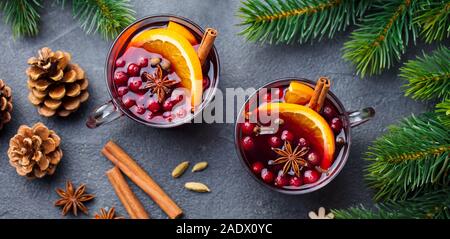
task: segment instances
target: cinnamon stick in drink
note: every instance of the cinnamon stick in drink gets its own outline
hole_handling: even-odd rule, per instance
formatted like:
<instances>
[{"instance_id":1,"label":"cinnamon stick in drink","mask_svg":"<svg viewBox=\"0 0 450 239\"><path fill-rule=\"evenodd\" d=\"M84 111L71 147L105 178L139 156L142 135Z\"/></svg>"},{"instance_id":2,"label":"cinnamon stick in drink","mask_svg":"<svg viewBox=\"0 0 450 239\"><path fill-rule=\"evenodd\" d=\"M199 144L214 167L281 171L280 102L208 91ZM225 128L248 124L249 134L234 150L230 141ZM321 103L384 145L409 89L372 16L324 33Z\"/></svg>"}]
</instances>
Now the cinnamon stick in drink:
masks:
<instances>
[{"instance_id":1,"label":"cinnamon stick in drink","mask_svg":"<svg viewBox=\"0 0 450 239\"><path fill-rule=\"evenodd\" d=\"M112 141L109 141L102 150L102 154L112 162L126 175L137 185L154 200L166 214L172 219L180 217L183 213L181 209L178 206L163 190L136 162L119 146Z\"/></svg>"},{"instance_id":2,"label":"cinnamon stick in drink","mask_svg":"<svg viewBox=\"0 0 450 239\"><path fill-rule=\"evenodd\" d=\"M216 30L212 28L207 28L203 36L202 40L198 49L197 52L199 58L202 66L203 65L204 65L210 52L214 45L214 42L218 34L217 30Z\"/></svg>"},{"instance_id":3,"label":"cinnamon stick in drink","mask_svg":"<svg viewBox=\"0 0 450 239\"><path fill-rule=\"evenodd\" d=\"M308 105L310 108L318 112L322 109L322 108L331 85L329 79L325 77L320 77L317 82L312 96Z\"/></svg>"},{"instance_id":4,"label":"cinnamon stick in drink","mask_svg":"<svg viewBox=\"0 0 450 239\"><path fill-rule=\"evenodd\" d=\"M128 184L120 171L119 167L114 167L106 172L107 176L117 195L119 199L122 203L129 215L131 219L149 219L149 216L141 203L134 193L131 190Z\"/></svg>"}]
</instances>

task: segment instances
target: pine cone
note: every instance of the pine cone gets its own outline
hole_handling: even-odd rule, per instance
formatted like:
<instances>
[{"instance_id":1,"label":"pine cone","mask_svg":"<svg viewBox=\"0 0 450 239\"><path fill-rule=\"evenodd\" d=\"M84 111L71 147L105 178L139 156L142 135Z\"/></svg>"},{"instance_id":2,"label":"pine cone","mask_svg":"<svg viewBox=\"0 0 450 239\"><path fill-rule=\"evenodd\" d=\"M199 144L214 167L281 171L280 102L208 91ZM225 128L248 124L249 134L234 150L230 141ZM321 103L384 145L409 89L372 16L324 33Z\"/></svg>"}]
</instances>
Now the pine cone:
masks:
<instances>
[{"instance_id":1,"label":"pine cone","mask_svg":"<svg viewBox=\"0 0 450 239\"><path fill-rule=\"evenodd\" d=\"M10 87L6 85L2 79L0 79L0 131L6 123L10 122L11 118L11 112L13 108L12 101L12 91Z\"/></svg>"},{"instance_id":2,"label":"pine cone","mask_svg":"<svg viewBox=\"0 0 450 239\"><path fill-rule=\"evenodd\" d=\"M50 130L42 123L37 123L31 128L25 125L20 126L18 132L10 141L8 152L9 161L12 166L15 167L18 174L30 178L41 178L47 175L52 175L55 171L57 165L60 161L63 155L63 153L59 146L61 141L60 137L52 130Z\"/></svg>"},{"instance_id":3,"label":"pine cone","mask_svg":"<svg viewBox=\"0 0 450 239\"><path fill-rule=\"evenodd\" d=\"M52 52L51 48L43 47L38 53L38 57L31 57L28 61L29 67L26 72L28 79L28 86L30 92L28 97L31 103L38 107L38 113L46 117L50 117L56 114L63 117L66 117L79 108L81 103L85 102L89 98L89 94L87 90L88 86L88 80L83 69L76 64L70 63L71 57L69 53L61 51Z\"/></svg>"}]
</instances>

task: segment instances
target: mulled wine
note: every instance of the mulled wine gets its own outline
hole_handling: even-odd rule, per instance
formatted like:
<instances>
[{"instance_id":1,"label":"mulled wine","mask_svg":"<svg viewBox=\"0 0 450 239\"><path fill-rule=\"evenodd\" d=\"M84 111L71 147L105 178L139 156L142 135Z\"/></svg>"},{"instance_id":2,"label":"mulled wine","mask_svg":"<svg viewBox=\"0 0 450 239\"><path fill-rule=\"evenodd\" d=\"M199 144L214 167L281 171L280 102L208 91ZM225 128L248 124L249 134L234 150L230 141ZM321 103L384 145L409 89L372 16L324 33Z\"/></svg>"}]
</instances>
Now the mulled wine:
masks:
<instances>
[{"instance_id":1,"label":"mulled wine","mask_svg":"<svg viewBox=\"0 0 450 239\"><path fill-rule=\"evenodd\" d=\"M341 157L348 138L348 133L345 129L347 121L343 108L325 91L320 94L320 90L315 88L320 84L314 85L307 81L293 80L285 80L271 84L257 91L245 104L238 118L238 122L236 126L236 143L240 154L245 164L258 180L271 187L287 191L299 191L313 187L331 175L337 163L336 158ZM264 119L266 115L270 120Z\"/></svg>"}]
</instances>

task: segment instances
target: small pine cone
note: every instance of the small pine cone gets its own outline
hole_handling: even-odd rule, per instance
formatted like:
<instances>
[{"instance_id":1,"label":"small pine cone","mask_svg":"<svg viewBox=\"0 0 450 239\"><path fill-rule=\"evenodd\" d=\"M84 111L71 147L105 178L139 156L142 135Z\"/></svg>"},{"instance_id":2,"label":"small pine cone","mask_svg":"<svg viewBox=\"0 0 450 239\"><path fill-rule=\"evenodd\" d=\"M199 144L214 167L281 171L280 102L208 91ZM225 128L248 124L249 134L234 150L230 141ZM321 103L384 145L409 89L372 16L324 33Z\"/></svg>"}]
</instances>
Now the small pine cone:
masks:
<instances>
[{"instance_id":1,"label":"small pine cone","mask_svg":"<svg viewBox=\"0 0 450 239\"><path fill-rule=\"evenodd\" d=\"M50 130L42 123L37 123L31 128L25 125L20 126L18 132L10 141L8 152L9 161L12 166L15 167L18 174L30 178L41 178L47 175L52 175L55 171L56 167L60 161L63 155L63 153L59 146L61 141L60 137L52 130Z\"/></svg>"},{"instance_id":2,"label":"small pine cone","mask_svg":"<svg viewBox=\"0 0 450 239\"><path fill-rule=\"evenodd\" d=\"M28 79L28 87L30 90L28 97L29 101L38 108L38 113L46 117L50 117L56 115L66 117L79 108L81 103L85 102L89 98L88 87L89 83L84 71L79 65L71 63L71 56L68 52L58 51L54 52L49 48L45 47L38 51L38 57L31 57L28 61L29 67L26 72Z\"/></svg>"},{"instance_id":3,"label":"small pine cone","mask_svg":"<svg viewBox=\"0 0 450 239\"><path fill-rule=\"evenodd\" d=\"M12 101L12 91L10 87L6 85L2 79L0 79L0 130L2 129L4 125L11 121L11 113L13 108Z\"/></svg>"}]
</instances>

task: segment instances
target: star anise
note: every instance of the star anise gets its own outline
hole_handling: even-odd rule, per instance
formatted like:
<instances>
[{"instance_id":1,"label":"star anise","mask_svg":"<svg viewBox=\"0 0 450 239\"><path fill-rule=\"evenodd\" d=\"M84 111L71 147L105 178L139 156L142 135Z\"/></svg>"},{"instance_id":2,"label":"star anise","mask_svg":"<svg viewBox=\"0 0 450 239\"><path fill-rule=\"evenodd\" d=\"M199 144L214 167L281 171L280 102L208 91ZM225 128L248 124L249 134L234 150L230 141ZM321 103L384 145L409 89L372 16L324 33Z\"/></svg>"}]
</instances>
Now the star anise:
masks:
<instances>
[{"instance_id":1,"label":"star anise","mask_svg":"<svg viewBox=\"0 0 450 239\"><path fill-rule=\"evenodd\" d=\"M158 98L158 102L161 103L164 101L166 94L169 94L170 90L170 89L173 85L177 84L177 81L173 79L169 79L167 75L163 77L163 72L162 68L158 65L157 68L153 74L147 73L149 72L144 72L142 75L143 80L146 82L143 87L143 89L149 89L153 92L151 93L157 94Z\"/></svg>"},{"instance_id":2,"label":"star anise","mask_svg":"<svg viewBox=\"0 0 450 239\"><path fill-rule=\"evenodd\" d=\"M56 189L57 194L62 197L53 204L56 206L63 206L62 213L65 216L70 210L76 217L78 209L84 213L84 214L88 214L88 209L83 203L91 200L95 198L95 196L91 194L85 194L86 187L84 184L80 185L75 191L72 183L69 179L66 183L66 191L60 188Z\"/></svg>"},{"instance_id":3,"label":"star anise","mask_svg":"<svg viewBox=\"0 0 450 239\"><path fill-rule=\"evenodd\" d=\"M94 219L124 219L124 217L116 216L115 212L115 208L113 207L108 210L107 210L103 208L100 209L100 213L94 215Z\"/></svg>"},{"instance_id":4,"label":"star anise","mask_svg":"<svg viewBox=\"0 0 450 239\"><path fill-rule=\"evenodd\" d=\"M273 151L280 156L280 157L275 160L273 164L284 164L283 169L284 174L285 174L292 170L295 174L296 176L300 176L300 168L304 166L308 166L308 165L307 161L303 158L307 153L309 148L305 147L300 148L298 144L293 151L292 148L291 144L287 141L285 141L283 148L279 149L280 148L272 148Z\"/></svg>"}]
</instances>

